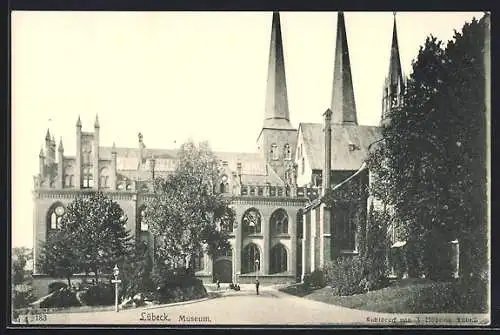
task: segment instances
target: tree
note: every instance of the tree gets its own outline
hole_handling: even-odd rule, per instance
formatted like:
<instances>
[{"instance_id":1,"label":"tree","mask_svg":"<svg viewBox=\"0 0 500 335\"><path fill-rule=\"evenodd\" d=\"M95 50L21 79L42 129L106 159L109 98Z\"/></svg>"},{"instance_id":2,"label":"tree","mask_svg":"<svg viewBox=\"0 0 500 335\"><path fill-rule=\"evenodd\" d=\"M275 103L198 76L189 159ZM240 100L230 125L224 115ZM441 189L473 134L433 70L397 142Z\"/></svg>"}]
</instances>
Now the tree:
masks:
<instances>
[{"instance_id":1,"label":"tree","mask_svg":"<svg viewBox=\"0 0 500 335\"><path fill-rule=\"evenodd\" d=\"M26 266L28 262L33 258L32 253L32 249L25 247L15 247L12 251L12 284L14 285L23 283L27 279Z\"/></svg>"},{"instance_id":2,"label":"tree","mask_svg":"<svg viewBox=\"0 0 500 335\"><path fill-rule=\"evenodd\" d=\"M73 234L65 229L61 229L52 234L49 234L46 241L42 245L40 257L38 261L42 272L55 277L61 277L67 279L68 287L71 287L71 278L73 275L81 270L81 258L80 249L77 247L79 242L77 234Z\"/></svg>"},{"instance_id":3,"label":"tree","mask_svg":"<svg viewBox=\"0 0 500 335\"><path fill-rule=\"evenodd\" d=\"M178 157L178 166L172 174L165 178L157 178L154 182L154 196L147 202L144 218L155 238L155 258L163 264L168 263L172 265L191 264L194 257L204 251L211 255L229 248L227 231L232 227L234 220L234 213L230 206L230 200L217 193L216 188L220 175L220 167L219 162L206 143L201 143L197 145L193 142L187 142L181 146Z\"/></svg>"},{"instance_id":4,"label":"tree","mask_svg":"<svg viewBox=\"0 0 500 335\"><path fill-rule=\"evenodd\" d=\"M92 192L78 197L69 204L57 230L53 236L49 235L44 245L40 262L46 273L67 278L70 284L70 277L75 273L80 271L86 273L93 272L97 283L99 279L99 273L104 272L110 273L115 264L122 264L124 259L132 252L133 244L130 234L125 227L127 219L118 203L107 197L101 192Z\"/></svg>"},{"instance_id":5,"label":"tree","mask_svg":"<svg viewBox=\"0 0 500 335\"><path fill-rule=\"evenodd\" d=\"M122 283L121 285L122 297L133 297L134 294L146 291L153 289L151 277L152 273L152 260L146 243L141 242L137 243L133 251L124 261L120 272L122 273L121 277Z\"/></svg>"},{"instance_id":6,"label":"tree","mask_svg":"<svg viewBox=\"0 0 500 335\"><path fill-rule=\"evenodd\" d=\"M408 244L417 250L415 264L422 261L428 276L438 276L443 263L443 245L454 239L459 238L461 254L461 273L467 276L485 266L486 239L485 228L486 179L485 92L484 86L485 76L483 61L485 21L474 20L470 23L465 24L461 34L455 33L454 40L449 42L445 48L435 37L428 37L413 64L413 71L409 80L403 106L392 111L390 124L383 129L384 141L369 155L369 167L377 177L370 190L373 195L394 208L397 222L406 230ZM472 259L474 254L480 262Z\"/></svg>"}]
</instances>

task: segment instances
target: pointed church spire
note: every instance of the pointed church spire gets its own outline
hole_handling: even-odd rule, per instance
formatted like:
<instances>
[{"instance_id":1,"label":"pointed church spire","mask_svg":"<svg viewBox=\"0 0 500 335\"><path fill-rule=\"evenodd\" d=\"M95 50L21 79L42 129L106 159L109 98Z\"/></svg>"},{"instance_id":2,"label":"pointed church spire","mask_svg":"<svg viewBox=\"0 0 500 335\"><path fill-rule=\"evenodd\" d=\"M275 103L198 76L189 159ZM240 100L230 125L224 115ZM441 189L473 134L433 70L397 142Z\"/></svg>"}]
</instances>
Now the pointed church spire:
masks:
<instances>
[{"instance_id":1,"label":"pointed church spire","mask_svg":"<svg viewBox=\"0 0 500 335\"><path fill-rule=\"evenodd\" d=\"M332 122L335 124L350 124L357 125L357 119L355 103L349 54L344 17L343 12L338 12L337 27L337 32L335 52L334 75L331 108L333 114L332 117Z\"/></svg>"},{"instance_id":2,"label":"pointed church spire","mask_svg":"<svg viewBox=\"0 0 500 335\"><path fill-rule=\"evenodd\" d=\"M265 113L264 124L264 128L293 129L290 123L289 114L285 72L284 57L282 38L280 23L280 17L278 12L273 12L269 57Z\"/></svg>"},{"instance_id":3,"label":"pointed church spire","mask_svg":"<svg viewBox=\"0 0 500 335\"><path fill-rule=\"evenodd\" d=\"M390 84L397 87L397 85L403 85L404 83L401 65L400 58L398 43L397 31L396 18L396 12L394 12L394 17L393 30L391 50L389 68L388 76L388 80Z\"/></svg>"},{"instance_id":4,"label":"pointed church spire","mask_svg":"<svg viewBox=\"0 0 500 335\"><path fill-rule=\"evenodd\" d=\"M62 137L60 139L58 151L61 152L65 151L64 150L63 144Z\"/></svg>"},{"instance_id":5,"label":"pointed church spire","mask_svg":"<svg viewBox=\"0 0 500 335\"><path fill-rule=\"evenodd\" d=\"M390 113L393 108L398 106L402 103L406 84L401 65L397 33L396 12L394 12L393 30L391 47L388 73L385 82L383 94L382 112L381 125L384 126L390 122L389 117Z\"/></svg>"},{"instance_id":6,"label":"pointed church spire","mask_svg":"<svg viewBox=\"0 0 500 335\"><path fill-rule=\"evenodd\" d=\"M78 115L78 117L76 125L78 127L82 127L81 118L80 120L80 115Z\"/></svg>"},{"instance_id":7,"label":"pointed church spire","mask_svg":"<svg viewBox=\"0 0 500 335\"><path fill-rule=\"evenodd\" d=\"M47 142L51 141L51 137L50 132L48 127L45 138L46 142Z\"/></svg>"}]
</instances>

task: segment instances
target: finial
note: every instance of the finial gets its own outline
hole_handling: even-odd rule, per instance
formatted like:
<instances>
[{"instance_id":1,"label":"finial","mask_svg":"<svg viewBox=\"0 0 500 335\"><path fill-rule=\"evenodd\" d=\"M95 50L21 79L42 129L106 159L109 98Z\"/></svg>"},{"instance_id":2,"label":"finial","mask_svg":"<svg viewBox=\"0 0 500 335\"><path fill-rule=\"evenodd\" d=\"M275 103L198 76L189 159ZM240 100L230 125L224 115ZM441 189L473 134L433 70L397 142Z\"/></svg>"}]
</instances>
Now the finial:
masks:
<instances>
[{"instance_id":1,"label":"finial","mask_svg":"<svg viewBox=\"0 0 500 335\"><path fill-rule=\"evenodd\" d=\"M394 19L396 17L396 13L398 12L394 11L393 12Z\"/></svg>"},{"instance_id":2,"label":"finial","mask_svg":"<svg viewBox=\"0 0 500 335\"><path fill-rule=\"evenodd\" d=\"M99 123L98 114L96 114L95 122L94 126L95 128L99 128L100 127Z\"/></svg>"},{"instance_id":3,"label":"finial","mask_svg":"<svg viewBox=\"0 0 500 335\"><path fill-rule=\"evenodd\" d=\"M45 140L48 141L52 140L51 139L51 137L50 132L48 127L46 134Z\"/></svg>"},{"instance_id":4,"label":"finial","mask_svg":"<svg viewBox=\"0 0 500 335\"><path fill-rule=\"evenodd\" d=\"M63 147L62 136L60 139L59 145L59 149L58 147L59 152L63 152L64 148Z\"/></svg>"},{"instance_id":5,"label":"finial","mask_svg":"<svg viewBox=\"0 0 500 335\"><path fill-rule=\"evenodd\" d=\"M139 142L142 142L143 140L143 136L141 132L139 132L138 135Z\"/></svg>"},{"instance_id":6,"label":"finial","mask_svg":"<svg viewBox=\"0 0 500 335\"><path fill-rule=\"evenodd\" d=\"M116 154L116 147L115 142L113 142L112 149L112 154Z\"/></svg>"},{"instance_id":7,"label":"finial","mask_svg":"<svg viewBox=\"0 0 500 335\"><path fill-rule=\"evenodd\" d=\"M43 146L40 150L39 157L41 158L45 157L44 156Z\"/></svg>"},{"instance_id":8,"label":"finial","mask_svg":"<svg viewBox=\"0 0 500 335\"><path fill-rule=\"evenodd\" d=\"M78 117L77 121L76 126L81 128L82 127L81 118L80 120L80 115L78 115Z\"/></svg>"},{"instance_id":9,"label":"finial","mask_svg":"<svg viewBox=\"0 0 500 335\"><path fill-rule=\"evenodd\" d=\"M330 108L329 108L324 112L323 116L324 115L326 119L331 119L332 112Z\"/></svg>"}]
</instances>

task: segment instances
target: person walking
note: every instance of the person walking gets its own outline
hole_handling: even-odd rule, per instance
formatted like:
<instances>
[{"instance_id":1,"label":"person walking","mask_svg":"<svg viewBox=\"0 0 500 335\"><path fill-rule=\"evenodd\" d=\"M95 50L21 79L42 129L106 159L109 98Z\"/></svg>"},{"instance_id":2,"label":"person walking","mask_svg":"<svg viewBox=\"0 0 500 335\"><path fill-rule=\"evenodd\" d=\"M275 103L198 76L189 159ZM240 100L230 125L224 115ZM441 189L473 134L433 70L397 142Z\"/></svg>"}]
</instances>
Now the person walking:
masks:
<instances>
[{"instance_id":1,"label":"person walking","mask_svg":"<svg viewBox=\"0 0 500 335\"><path fill-rule=\"evenodd\" d=\"M260 284L258 279L256 279L256 285L255 283L256 287L256 294L259 295L259 288Z\"/></svg>"},{"instance_id":2,"label":"person walking","mask_svg":"<svg viewBox=\"0 0 500 335\"><path fill-rule=\"evenodd\" d=\"M218 278L216 284L217 282L217 291L219 291L220 287L220 281Z\"/></svg>"}]
</instances>

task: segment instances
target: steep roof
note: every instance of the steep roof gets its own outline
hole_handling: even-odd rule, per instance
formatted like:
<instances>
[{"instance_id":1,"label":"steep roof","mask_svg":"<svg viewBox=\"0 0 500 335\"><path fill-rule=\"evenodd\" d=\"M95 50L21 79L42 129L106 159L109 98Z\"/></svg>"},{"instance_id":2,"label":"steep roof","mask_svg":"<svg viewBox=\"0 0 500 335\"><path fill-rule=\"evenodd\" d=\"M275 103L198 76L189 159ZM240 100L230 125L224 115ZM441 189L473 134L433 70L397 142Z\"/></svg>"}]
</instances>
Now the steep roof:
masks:
<instances>
[{"instance_id":1,"label":"steep roof","mask_svg":"<svg viewBox=\"0 0 500 335\"><path fill-rule=\"evenodd\" d=\"M332 124L332 147L331 170L358 170L366 157L368 153L368 146L375 141L381 138L381 128L376 126L350 125L342 125ZM323 124L317 123L301 123L299 127L299 132L302 132L304 143L304 150L312 169L317 170L323 169L324 153L324 149L325 145L324 141ZM350 151L350 144L354 144L357 149Z\"/></svg>"},{"instance_id":2,"label":"steep roof","mask_svg":"<svg viewBox=\"0 0 500 335\"><path fill-rule=\"evenodd\" d=\"M264 128L283 129L292 129L290 122L286 81L283 46L281 29L280 24L280 17L278 12L273 12L272 22L270 44L269 54L265 112L264 123Z\"/></svg>"}]
</instances>

